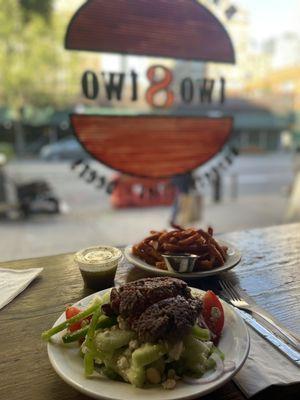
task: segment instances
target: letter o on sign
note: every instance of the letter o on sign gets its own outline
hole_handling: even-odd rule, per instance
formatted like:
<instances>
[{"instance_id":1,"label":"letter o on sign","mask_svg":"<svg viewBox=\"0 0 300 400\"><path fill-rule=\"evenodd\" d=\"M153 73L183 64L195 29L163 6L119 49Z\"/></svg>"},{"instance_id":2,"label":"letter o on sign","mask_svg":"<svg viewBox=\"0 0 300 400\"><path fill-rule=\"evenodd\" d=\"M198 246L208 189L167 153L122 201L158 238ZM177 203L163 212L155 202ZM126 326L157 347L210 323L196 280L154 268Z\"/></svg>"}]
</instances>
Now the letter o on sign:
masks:
<instances>
[{"instance_id":1,"label":"letter o on sign","mask_svg":"<svg viewBox=\"0 0 300 400\"><path fill-rule=\"evenodd\" d=\"M186 103L190 103L193 101L194 95L194 89L193 82L191 78L186 78L182 81L181 86L181 94L182 100Z\"/></svg>"},{"instance_id":2,"label":"letter o on sign","mask_svg":"<svg viewBox=\"0 0 300 400\"><path fill-rule=\"evenodd\" d=\"M97 98L99 93L99 85L97 75L92 71L89 70L85 72L84 73L82 77L82 86L83 92L87 99L93 100Z\"/></svg>"}]
</instances>

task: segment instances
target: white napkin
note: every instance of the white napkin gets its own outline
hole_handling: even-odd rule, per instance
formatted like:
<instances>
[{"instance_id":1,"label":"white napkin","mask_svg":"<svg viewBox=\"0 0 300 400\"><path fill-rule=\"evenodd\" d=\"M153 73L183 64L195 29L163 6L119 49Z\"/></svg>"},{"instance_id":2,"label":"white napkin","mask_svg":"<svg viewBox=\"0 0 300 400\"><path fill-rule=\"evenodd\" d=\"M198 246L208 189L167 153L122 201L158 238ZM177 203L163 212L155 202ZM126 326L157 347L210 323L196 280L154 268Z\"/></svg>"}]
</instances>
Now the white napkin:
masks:
<instances>
[{"instance_id":1,"label":"white napkin","mask_svg":"<svg viewBox=\"0 0 300 400\"><path fill-rule=\"evenodd\" d=\"M264 389L272 385L287 385L300 382L300 368L295 365L268 342L264 339L249 326L250 340L250 353L242 369L235 375L234 380L237 385L248 399Z\"/></svg>"},{"instance_id":2,"label":"white napkin","mask_svg":"<svg viewBox=\"0 0 300 400\"><path fill-rule=\"evenodd\" d=\"M25 289L26 289L31 282L42 272L43 268L36 268L23 270L19 270L5 269L0 268L0 310L11 301L19 294Z\"/></svg>"}]
</instances>

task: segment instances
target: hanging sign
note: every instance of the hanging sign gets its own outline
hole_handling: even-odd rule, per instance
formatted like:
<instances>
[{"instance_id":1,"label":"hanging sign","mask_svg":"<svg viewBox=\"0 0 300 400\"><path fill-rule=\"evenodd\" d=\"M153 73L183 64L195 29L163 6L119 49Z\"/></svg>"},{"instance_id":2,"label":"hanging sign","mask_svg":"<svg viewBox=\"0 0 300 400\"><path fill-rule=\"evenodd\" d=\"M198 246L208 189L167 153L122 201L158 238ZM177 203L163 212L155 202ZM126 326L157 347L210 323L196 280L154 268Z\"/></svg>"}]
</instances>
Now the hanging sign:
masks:
<instances>
[{"instance_id":1,"label":"hanging sign","mask_svg":"<svg viewBox=\"0 0 300 400\"><path fill-rule=\"evenodd\" d=\"M188 172L205 163L219 152L228 141L233 127L233 118L183 117L176 116L172 106L184 105L223 104L226 98L226 84L223 78L218 80L205 78L195 80L188 76L178 81L172 70L162 65L152 65L147 69L146 76L148 83L142 92L140 86L140 73L135 70L119 73L88 70L84 71L80 82L84 96L97 104L98 99L104 99L108 102L122 102L125 88L130 87L131 95L130 100L133 104L143 97L152 109L171 109L173 115L113 116L75 114L71 116L71 123L75 134L82 145L95 159L123 173L150 178L165 178ZM233 46L228 33L220 22L210 11L194 0L88 0L74 15L68 27L64 46L70 50L123 54L225 63L235 63L235 56Z\"/></svg>"}]
</instances>

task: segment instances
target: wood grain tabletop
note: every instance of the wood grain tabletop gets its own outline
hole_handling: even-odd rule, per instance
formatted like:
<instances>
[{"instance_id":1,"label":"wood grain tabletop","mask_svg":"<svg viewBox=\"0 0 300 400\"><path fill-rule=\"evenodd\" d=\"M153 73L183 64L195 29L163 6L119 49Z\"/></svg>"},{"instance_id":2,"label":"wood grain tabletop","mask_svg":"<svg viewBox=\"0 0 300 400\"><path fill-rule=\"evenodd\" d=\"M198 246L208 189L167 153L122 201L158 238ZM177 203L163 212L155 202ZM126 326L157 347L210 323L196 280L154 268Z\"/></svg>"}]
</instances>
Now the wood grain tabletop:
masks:
<instances>
[{"instance_id":1,"label":"wood grain tabletop","mask_svg":"<svg viewBox=\"0 0 300 400\"><path fill-rule=\"evenodd\" d=\"M56 375L48 360L45 343L41 341L41 332L49 328L63 311L65 307L92 293L92 290L84 288L80 273L73 259L73 254L59 255L0 263L0 268L22 269L40 267L44 268L42 273L26 290L0 311L0 330L1 334L0 349L0 400L75 400L88 398L69 386ZM254 230L235 232L221 236L223 239L236 245L242 251L242 261L238 266L221 276L207 278L191 282L192 285L204 289L210 288L218 291L217 278L228 279L238 284L252 299L291 331L300 335L300 224L293 224ZM271 387L252 398L257 400L270 398L287 400L299 398L300 388L297 384L287 388ZM232 381L202 399L206 400L242 400L246 399ZM116 284L137 279L145 276L144 272L124 261L119 267L116 277Z\"/></svg>"}]
</instances>

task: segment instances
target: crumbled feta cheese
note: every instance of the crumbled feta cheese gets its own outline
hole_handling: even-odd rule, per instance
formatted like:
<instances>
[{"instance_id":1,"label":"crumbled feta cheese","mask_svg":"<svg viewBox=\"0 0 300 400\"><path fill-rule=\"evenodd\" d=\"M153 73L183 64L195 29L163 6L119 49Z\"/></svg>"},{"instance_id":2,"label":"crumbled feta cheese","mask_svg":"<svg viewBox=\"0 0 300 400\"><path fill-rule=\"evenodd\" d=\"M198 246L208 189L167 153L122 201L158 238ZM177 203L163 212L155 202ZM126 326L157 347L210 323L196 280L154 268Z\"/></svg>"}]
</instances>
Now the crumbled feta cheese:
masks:
<instances>
[{"instance_id":1,"label":"crumbled feta cheese","mask_svg":"<svg viewBox=\"0 0 300 400\"><path fill-rule=\"evenodd\" d=\"M138 348L139 347L139 343L138 340L131 340L129 343L129 349L132 351Z\"/></svg>"},{"instance_id":2,"label":"crumbled feta cheese","mask_svg":"<svg viewBox=\"0 0 300 400\"><path fill-rule=\"evenodd\" d=\"M184 342L180 341L173 346L169 352L169 357L174 360L179 360L180 357L184 349L183 343Z\"/></svg>"},{"instance_id":3,"label":"crumbled feta cheese","mask_svg":"<svg viewBox=\"0 0 300 400\"><path fill-rule=\"evenodd\" d=\"M174 379L168 379L162 383L162 387L167 390L171 390L175 388L176 384L176 380Z\"/></svg>"},{"instance_id":4,"label":"crumbled feta cheese","mask_svg":"<svg viewBox=\"0 0 300 400\"><path fill-rule=\"evenodd\" d=\"M81 351L84 355L85 354L88 352L88 347L87 349L86 345L84 341L81 346Z\"/></svg>"},{"instance_id":5,"label":"crumbled feta cheese","mask_svg":"<svg viewBox=\"0 0 300 400\"><path fill-rule=\"evenodd\" d=\"M125 369L129 368L129 364L127 359L125 358L127 357L121 357L117 362L118 367L122 370L126 370Z\"/></svg>"}]
</instances>

